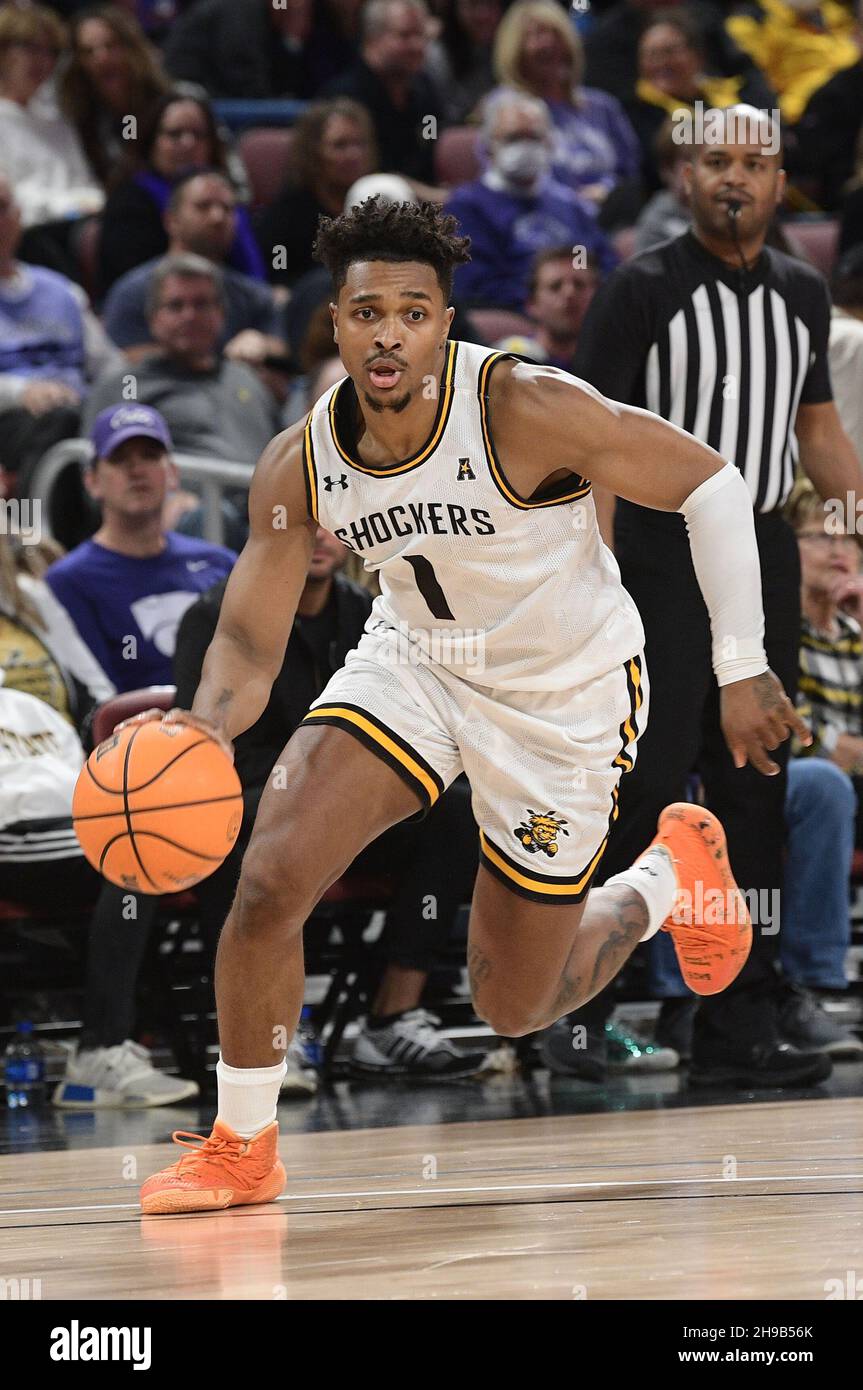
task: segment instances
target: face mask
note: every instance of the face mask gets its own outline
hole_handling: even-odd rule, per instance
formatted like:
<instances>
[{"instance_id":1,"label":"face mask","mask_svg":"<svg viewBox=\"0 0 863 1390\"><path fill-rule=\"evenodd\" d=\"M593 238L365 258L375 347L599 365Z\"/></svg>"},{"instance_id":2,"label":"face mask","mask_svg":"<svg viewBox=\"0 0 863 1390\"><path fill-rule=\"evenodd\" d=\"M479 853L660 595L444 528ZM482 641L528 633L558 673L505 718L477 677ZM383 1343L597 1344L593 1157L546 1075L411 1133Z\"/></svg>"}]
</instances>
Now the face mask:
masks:
<instances>
[{"instance_id":1,"label":"face mask","mask_svg":"<svg viewBox=\"0 0 863 1390\"><path fill-rule=\"evenodd\" d=\"M549 171L551 160L551 154L546 144L536 140L522 139L500 146L495 153L494 166L498 173L508 182L519 184L527 184L534 183Z\"/></svg>"}]
</instances>

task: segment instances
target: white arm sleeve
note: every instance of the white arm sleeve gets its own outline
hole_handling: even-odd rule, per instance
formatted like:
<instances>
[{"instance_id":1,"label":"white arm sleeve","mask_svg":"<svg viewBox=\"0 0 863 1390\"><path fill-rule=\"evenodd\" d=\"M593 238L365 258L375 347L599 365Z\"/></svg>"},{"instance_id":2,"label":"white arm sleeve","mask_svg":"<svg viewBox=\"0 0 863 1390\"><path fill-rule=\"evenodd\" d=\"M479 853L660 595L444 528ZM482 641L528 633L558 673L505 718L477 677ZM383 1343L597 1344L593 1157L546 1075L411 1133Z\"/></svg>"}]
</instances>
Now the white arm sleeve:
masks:
<instances>
[{"instance_id":1,"label":"white arm sleeve","mask_svg":"<svg viewBox=\"0 0 863 1390\"><path fill-rule=\"evenodd\" d=\"M713 666L719 687L763 673L769 668L764 648L764 623L760 567L751 497L740 471L730 462L697 487L678 509L685 517L695 572L710 616Z\"/></svg>"}]
</instances>

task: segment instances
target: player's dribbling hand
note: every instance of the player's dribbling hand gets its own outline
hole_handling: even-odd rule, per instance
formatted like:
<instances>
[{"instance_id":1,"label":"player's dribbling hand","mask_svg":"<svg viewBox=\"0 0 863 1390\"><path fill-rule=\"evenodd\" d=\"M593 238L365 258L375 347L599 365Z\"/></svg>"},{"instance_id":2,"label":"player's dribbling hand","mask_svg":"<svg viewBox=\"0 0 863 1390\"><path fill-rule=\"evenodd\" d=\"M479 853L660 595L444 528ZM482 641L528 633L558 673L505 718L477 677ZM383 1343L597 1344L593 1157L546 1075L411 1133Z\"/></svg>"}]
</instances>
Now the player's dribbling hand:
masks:
<instances>
[{"instance_id":1,"label":"player's dribbling hand","mask_svg":"<svg viewBox=\"0 0 863 1390\"><path fill-rule=\"evenodd\" d=\"M775 674L769 670L760 675L726 685L720 689L722 731L736 767L743 768L748 761L759 771L769 776L777 775L781 769L768 755L793 733L797 734L802 744L807 746L812 743L812 733L798 713Z\"/></svg>"},{"instance_id":2,"label":"player's dribbling hand","mask_svg":"<svg viewBox=\"0 0 863 1390\"><path fill-rule=\"evenodd\" d=\"M116 725L112 732L116 733L128 726L157 720L169 723L181 723L199 729L208 734L216 741L233 763L234 749L232 742L227 739L224 734L208 721L201 718L184 709L173 708L166 712L159 708L152 708L129 718Z\"/></svg>"}]
</instances>

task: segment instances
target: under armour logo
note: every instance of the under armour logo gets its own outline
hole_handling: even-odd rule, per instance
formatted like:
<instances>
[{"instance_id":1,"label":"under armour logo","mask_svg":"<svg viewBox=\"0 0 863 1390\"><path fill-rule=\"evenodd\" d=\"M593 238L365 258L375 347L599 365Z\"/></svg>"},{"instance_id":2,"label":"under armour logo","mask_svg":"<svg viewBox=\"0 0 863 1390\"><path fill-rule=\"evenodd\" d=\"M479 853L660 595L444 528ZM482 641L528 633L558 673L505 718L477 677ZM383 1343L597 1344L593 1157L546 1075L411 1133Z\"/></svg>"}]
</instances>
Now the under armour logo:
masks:
<instances>
[{"instance_id":1,"label":"under armour logo","mask_svg":"<svg viewBox=\"0 0 863 1390\"><path fill-rule=\"evenodd\" d=\"M475 480L475 475L471 467L470 461L469 457L459 458L459 465L457 475L457 480Z\"/></svg>"},{"instance_id":2,"label":"under armour logo","mask_svg":"<svg viewBox=\"0 0 863 1390\"><path fill-rule=\"evenodd\" d=\"M348 488L347 475L343 474L336 479L334 479L328 475L325 476L325 490L328 492L332 491L335 486L340 486L343 490Z\"/></svg>"}]
</instances>

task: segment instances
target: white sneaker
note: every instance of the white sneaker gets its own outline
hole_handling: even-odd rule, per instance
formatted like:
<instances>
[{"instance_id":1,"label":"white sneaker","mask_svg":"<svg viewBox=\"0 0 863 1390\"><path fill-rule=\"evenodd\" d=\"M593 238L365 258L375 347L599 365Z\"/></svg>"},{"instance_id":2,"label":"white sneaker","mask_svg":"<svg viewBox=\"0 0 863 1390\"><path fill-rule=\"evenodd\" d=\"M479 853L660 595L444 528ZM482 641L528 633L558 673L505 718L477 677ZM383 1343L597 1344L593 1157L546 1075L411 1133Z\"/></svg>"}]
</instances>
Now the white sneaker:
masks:
<instances>
[{"instance_id":1,"label":"white sneaker","mask_svg":"<svg viewBox=\"0 0 863 1390\"><path fill-rule=\"evenodd\" d=\"M141 1108L166 1105L199 1095L199 1088L196 1082L157 1071L152 1065L149 1051L129 1039L118 1046L81 1051L68 1059L65 1076L54 1090L53 1104L59 1108L78 1109L111 1108Z\"/></svg>"},{"instance_id":2,"label":"white sneaker","mask_svg":"<svg viewBox=\"0 0 863 1390\"><path fill-rule=\"evenodd\" d=\"M280 1089L280 1094L290 1096L308 1096L316 1094L318 1087L318 1072L310 1065L300 1036L296 1035L289 1044L286 1053L287 1071Z\"/></svg>"},{"instance_id":3,"label":"white sneaker","mask_svg":"<svg viewBox=\"0 0 863 1390\"><path fill-rule=\"evenodd\" d=\"M408 1077L460 1078L476 1074L485 1063L486 1050L460 1051L441 1030L440 1019L423 1009L418 1008L403 1014L386 1028L370 1029L366 1020L356 1040L351 1060L351 1068L360 1073Z\"/></svg>"}]
</instances>

